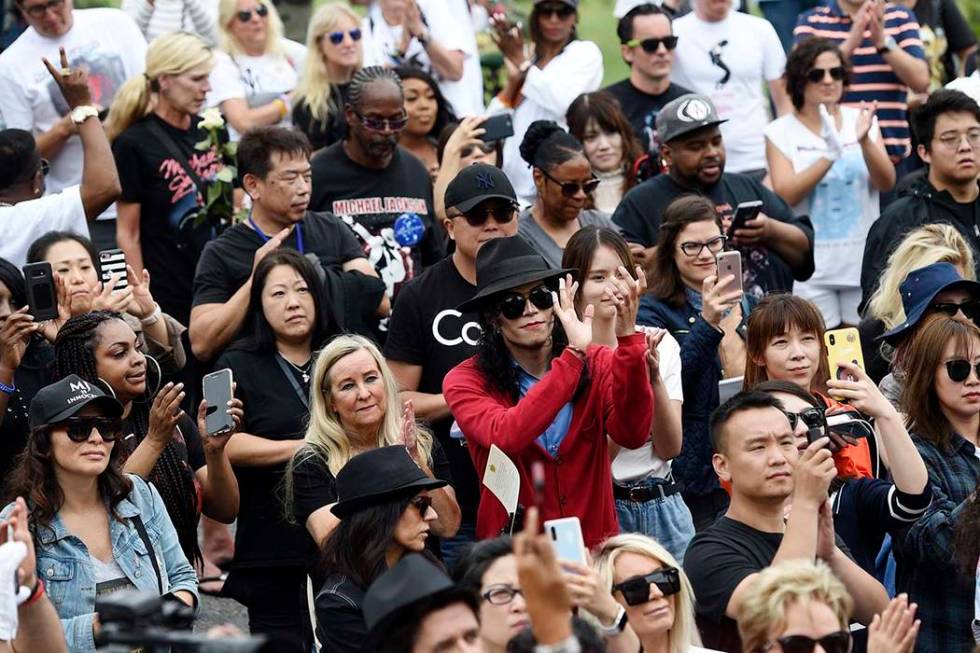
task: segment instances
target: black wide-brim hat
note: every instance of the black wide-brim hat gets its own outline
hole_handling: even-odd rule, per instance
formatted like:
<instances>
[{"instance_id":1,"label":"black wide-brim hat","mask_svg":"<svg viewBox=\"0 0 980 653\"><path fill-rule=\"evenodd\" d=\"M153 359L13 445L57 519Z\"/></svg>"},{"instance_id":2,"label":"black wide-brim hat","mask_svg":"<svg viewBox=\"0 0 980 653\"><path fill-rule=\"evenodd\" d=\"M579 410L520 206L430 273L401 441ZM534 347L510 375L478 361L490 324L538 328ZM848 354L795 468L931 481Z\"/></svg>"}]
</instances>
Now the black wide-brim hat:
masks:
<instances>
[{"instance_id":1,"label":"black wide-brim hat","mask_svg":"<svg viewBox=\"0 0 980 653\"><path fill-rule=\"evenodd\" d=\"M906 319L900 324L878 337L895 346L922 320L935 298L940 292L959 288L966 290L975 298L980 298L980 284L962 277L954 266L947 262L939 262L911 271L899 287Z\"/></svg>"},{"instance_id":2,"label":"black wide-brim hat","mask_svg":"<svg viewBox=\"0 0 980 653\"><path fill-rule=\"evenodd\" d=\"M339 501L330 509L332 513L340 519L367 508L386 503L402 498L411 497L423 491L447 486L447 481L428 477L411 458L404 446L392 445L368 451L355 456L337 473L336 484Z\"/></svg>"},{"instance_id":3,"label":"black wide-brim hat","mask_svg":"<svg viewBox=\"0 0 980 653\"><path fill-rule=\"evenodd\" d=\"M510 290L532 282L564 277L567 274L577 275L576 269L557 269L549 267L547 261L522 237L516 235L491 240L483 244L478 251L476 264L477 292L473 297L457 306L457 310L464 313L479 310L488 303L490 298L504 291Z\"/></svg>"}]
</instances>

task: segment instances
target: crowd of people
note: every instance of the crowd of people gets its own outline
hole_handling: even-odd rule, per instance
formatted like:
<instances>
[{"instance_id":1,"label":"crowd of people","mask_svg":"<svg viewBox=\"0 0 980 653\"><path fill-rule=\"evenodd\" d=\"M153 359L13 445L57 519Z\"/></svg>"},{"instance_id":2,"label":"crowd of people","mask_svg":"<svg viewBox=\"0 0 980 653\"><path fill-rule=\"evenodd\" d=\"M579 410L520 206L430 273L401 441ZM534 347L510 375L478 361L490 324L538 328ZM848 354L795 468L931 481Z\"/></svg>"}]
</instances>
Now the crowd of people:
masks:
<instances>
[{"instance_id":1,"label":"crowd of people","mask_svg":"<svg viewBox=\"0 0 980 653\"><path fill-rule=\"evenodd\" d=\"M237 600L268 650L285 653L592 652L961 653L980 645L980 88L975 37L953 0L764 0L760 17L728 0L616 1L617 36L629 76L605 80L602 50L579 35L579 0L534 0L529 10L477 0L374 0L365 7L261 0L123 0L121 8L75 9L72 0L14 0L23 30L0 57L0 652L96 651L110 630L98 605L116 592L136 589L196 611L205 593ZM480 47L498 49L503 67L485 76Z\"/></svg>"}]
</instances>

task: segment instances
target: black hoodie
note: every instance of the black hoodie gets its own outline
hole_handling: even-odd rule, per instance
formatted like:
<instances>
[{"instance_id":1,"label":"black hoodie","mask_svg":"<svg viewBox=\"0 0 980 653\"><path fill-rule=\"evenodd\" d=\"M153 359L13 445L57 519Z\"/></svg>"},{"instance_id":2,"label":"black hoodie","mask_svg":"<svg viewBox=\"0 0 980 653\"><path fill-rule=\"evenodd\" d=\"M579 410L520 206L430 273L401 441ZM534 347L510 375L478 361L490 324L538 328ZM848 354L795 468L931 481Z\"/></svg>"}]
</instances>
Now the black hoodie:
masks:
<instances>
[{"instance_id":1,"label":"black hoodie","mask_svg":"<svg viewBox=\"0 0 980 653\"><path fill-rule=\"evenodd\" d=\"M944 223L954 226L973 247L976 273L980 276L980 198L970 204L958 204L948 191L938 191L929 181L926 176L914 181L901 191L898 198L888 206L869 231L864 252L861 277L862 297L862 310L879 284L879 280L887 264L888 258L908 232L927 224Z\"/></svg>"}]
</instances>

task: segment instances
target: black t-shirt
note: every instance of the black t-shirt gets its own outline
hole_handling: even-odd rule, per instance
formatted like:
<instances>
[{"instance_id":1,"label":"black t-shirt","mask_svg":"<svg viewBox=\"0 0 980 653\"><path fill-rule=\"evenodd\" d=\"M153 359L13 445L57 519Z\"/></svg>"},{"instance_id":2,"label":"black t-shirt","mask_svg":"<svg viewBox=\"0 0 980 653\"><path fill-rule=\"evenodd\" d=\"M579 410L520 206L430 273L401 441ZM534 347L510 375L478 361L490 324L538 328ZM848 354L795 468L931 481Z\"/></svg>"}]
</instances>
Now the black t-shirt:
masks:
<instances>
[{"instance_id":1,"label":"black t-shirt","mask_svg":"<svg viewBox=\"0 0 980 653\"><path fill-rule=\"evenodd\" d=\"M16 389L9 397L5 414L0 415L0 492L2 492L17 457L25 449L30 431L29 424L29 406L36 393L51 382L51 367L54 360L54 349L42 335L35 334L31 339L13 379Z\"/></svg>"},{"instance_id":2,"label":"black t-shirt","mask_svg":"<svg viewBox=\"0 0 980 653\"><path fill-rule=\"evenodd\" d=\"M626 240L650 247L657 243L663 210L678 197L690 194L700 194L713 201L726 231L736 206L742 202L762 200L762 212L769 217L802 229L810 242L806 260L794 271L775 251L761 247L740 247L743 259L743 286L758 297L771 292L791 292L794 280L806 281L814 271L813 248L813 229L809 219L804 216L797 217L783 199L752 178L734 173L725 173L719 181L709 188L694 190L681 186L668 174L657 175L628 191L612 216Z\"/></svg>"},{"instance_id":3,"label":"black t-shirt","mask_svg":"<svg viewBox=\"0 0 980 653\"><path fill-rule=\"evenodd\" d=\"M275 567L308 565L316 555L315 547L304 526L291 523L285 517L281 483L287 463L266 466L235 466L234 470L239 484L240 500L235 546L235 567ZM303 439L309 411L276 359L278 353L257 353L234 347L218 359L214 369L231 369L236 382L236 395L244 404L245 414L241 432L275 441ZM308 384L287 365L297 386L308 396Z\"/></svg>"},{"instance_id":4,"label":"black t-shirt","mask_svg":"<svg viewBox=\"0 0 980 653\"><path fill-rule=\"evenodd\" d=\"M305 100L299 102L294 106L292 116L294 127L305 134L309 138L313 151L320 150L344 139L347 134L347 127L343 108L347 101L350 83L338 85L332 85L330 92L334 99L335 110L330 114L325 122L314 119Z\"/></svg>"},{"instance_id":5,"label":"black t-shirt","mask_svg":"<svg viewBox=\"0 0 980 653\"><path fill-rule=\"evenodd\" d=\"M935 71L930 70L934 81L945 83L957 77L953 54L976 44L978 39L954 0L919 0L915 4L914 11L924 42L932 43L938 38L945 38L947 47L941 54L940 61L942 65L944 76L941 80L936 80ZM927 57L931 66L933 65L932 48L926 47ZM968 75L976 68L972 62L968 62L966 71Z\"/></svg>"},{"instance_id":6,"label":"black t-shirt","mask_svg":"<svg viewBox=\"0 0 980 653\"><path fill-rule=\"evenodd\" d=\"M178 236L177 227L180 219L204 205L193 179L153 132L150 125L155 123L166 133L191 165L195 174L202 179L210 178L223 167L215 150L199 151L194 146L207 136L207 131L199 128L200 117L195 117L191 129L180 130L151 113L128 128L113 142L112 149L122 188L121 201L140 204L140 235L143 263L151 274L154 297L164 311L183 324L188 324L197 254L197 249L186 247L186 241Z\"/></svg>"},{"instance_id":7,"label":"black t-shirt","mask_svg":"<svg viewBox=\"0 0 980 653\"><path fill-rule=\"evenodd\" d=\"M691 92L684 87L671 83L665 92L659 95L651 95L636 88L627 77L619 82L613 84L604 89L619 101L623 112L630 124L634 133L641 143L644 151L654 157L658 156L660 142L655 128L657 115L666 104L675 99Z\"/></svg>"},{"instance_id":8,"label":"black t-shirt","mask_svg":"<svg viewBox=\"0 0 980 653\"><path fill-rule=\"evenodd\" d=\"M445 257L442 236L436 226L431 181L424 164L402 148L397 148L389 166L383 170L366 168L352 161L343 149L343 142L338 142L316 155L312 161L312 196L310 206L313 210L332 212L350 225L362 245L364 253L377 269L392 295L409 276L407 268L412 267L415 275L420 274L424 266L432 265ZM411 243L418 237L417 226L425 228L419 241L411 247L411 263L403 257L400 242Z\"/></svg>"},{"instance_id":9,"label":"black t-shirt","mask_svg":"<svg viewBox=\"0 0 980 653\"><path fill-rule=\"evenodd\" d=\"M387 359L423 367L417 391L441 395L443 378L454 367L474 354L481 332L475 312L462 314L455 307L476 295L476 288L460 275L451 257L447 257L404 286L398 296L389 324L384 354ZM480 491L480 483L464 440L450 437L450 429L454 419L450 417L430 424L431 428L445 451L451 470L458 501L464 518L475 520Z\"/></svg>"},{"instance_id":10,"label":"black t-shirt","mask_svg":"<svg viewBox=\"0 0 980 653\"><path fill-rule=\"evenodd\" d=\"M733 653L741 653L742 649L736 622L724 614L735 588L747 577L762 570L770 565L780 546L784 534L763 532L723 515L712 525L694 536L685 554L683 566L691 582L696 601L696 619L705 647ZM836 537L837 546L850 558L850 553L840 538Z\"/></svg>"}]
</instances>

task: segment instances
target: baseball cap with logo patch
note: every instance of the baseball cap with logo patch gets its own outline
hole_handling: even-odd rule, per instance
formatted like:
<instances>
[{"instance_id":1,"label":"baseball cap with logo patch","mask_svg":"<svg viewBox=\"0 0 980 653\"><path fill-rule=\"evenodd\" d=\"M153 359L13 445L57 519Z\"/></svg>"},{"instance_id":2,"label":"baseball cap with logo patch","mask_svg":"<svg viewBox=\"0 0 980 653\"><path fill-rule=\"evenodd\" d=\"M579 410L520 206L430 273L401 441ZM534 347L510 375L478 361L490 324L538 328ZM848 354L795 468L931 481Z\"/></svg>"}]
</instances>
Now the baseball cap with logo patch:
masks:
<instances>
[{"instance_id":1,"label":"baseball cap with logo patch","mask_svg":"<svg viewBox=\"0 0 980 653\"><path fill-rule=\"evenodd\" d=\"M105 394L96 386L75 375L69 375L63 379L39 390L30 404L29 415L29 423L32 430L45 425L56 424L76 415L87 406L95 405L102 410L105 417L122 417L123 408L120 403L114 398Z\"/></svg>"},{"instance_id":2,"label":"baseball cap with logo patch","mask_svg":"<svg viewBox=\"0 0 980 653\"><path fill-rule=\"evenodd\" d=\"M661 143L667 143L681 136L703 128L727 122L727 119L720 118L712 101L706 96L697 94L687 94L670 102L661 109L656 119L656 129Z\"/></svg>"},{"instance_id":3,"label":"baseball cap with logo patch","mask_svg":"<svg viewBox=\"0 0 980 653\"><path fill-rule=\"evenodd\" d=\"M494 166L482 163L476 163L463 168L447 186L444 198L446 208L453 208L465 214L480 203L488 199L499 199L511 202L516 205L517 199L513 186L504 172Z\"/></svg>"}]
</instances>

